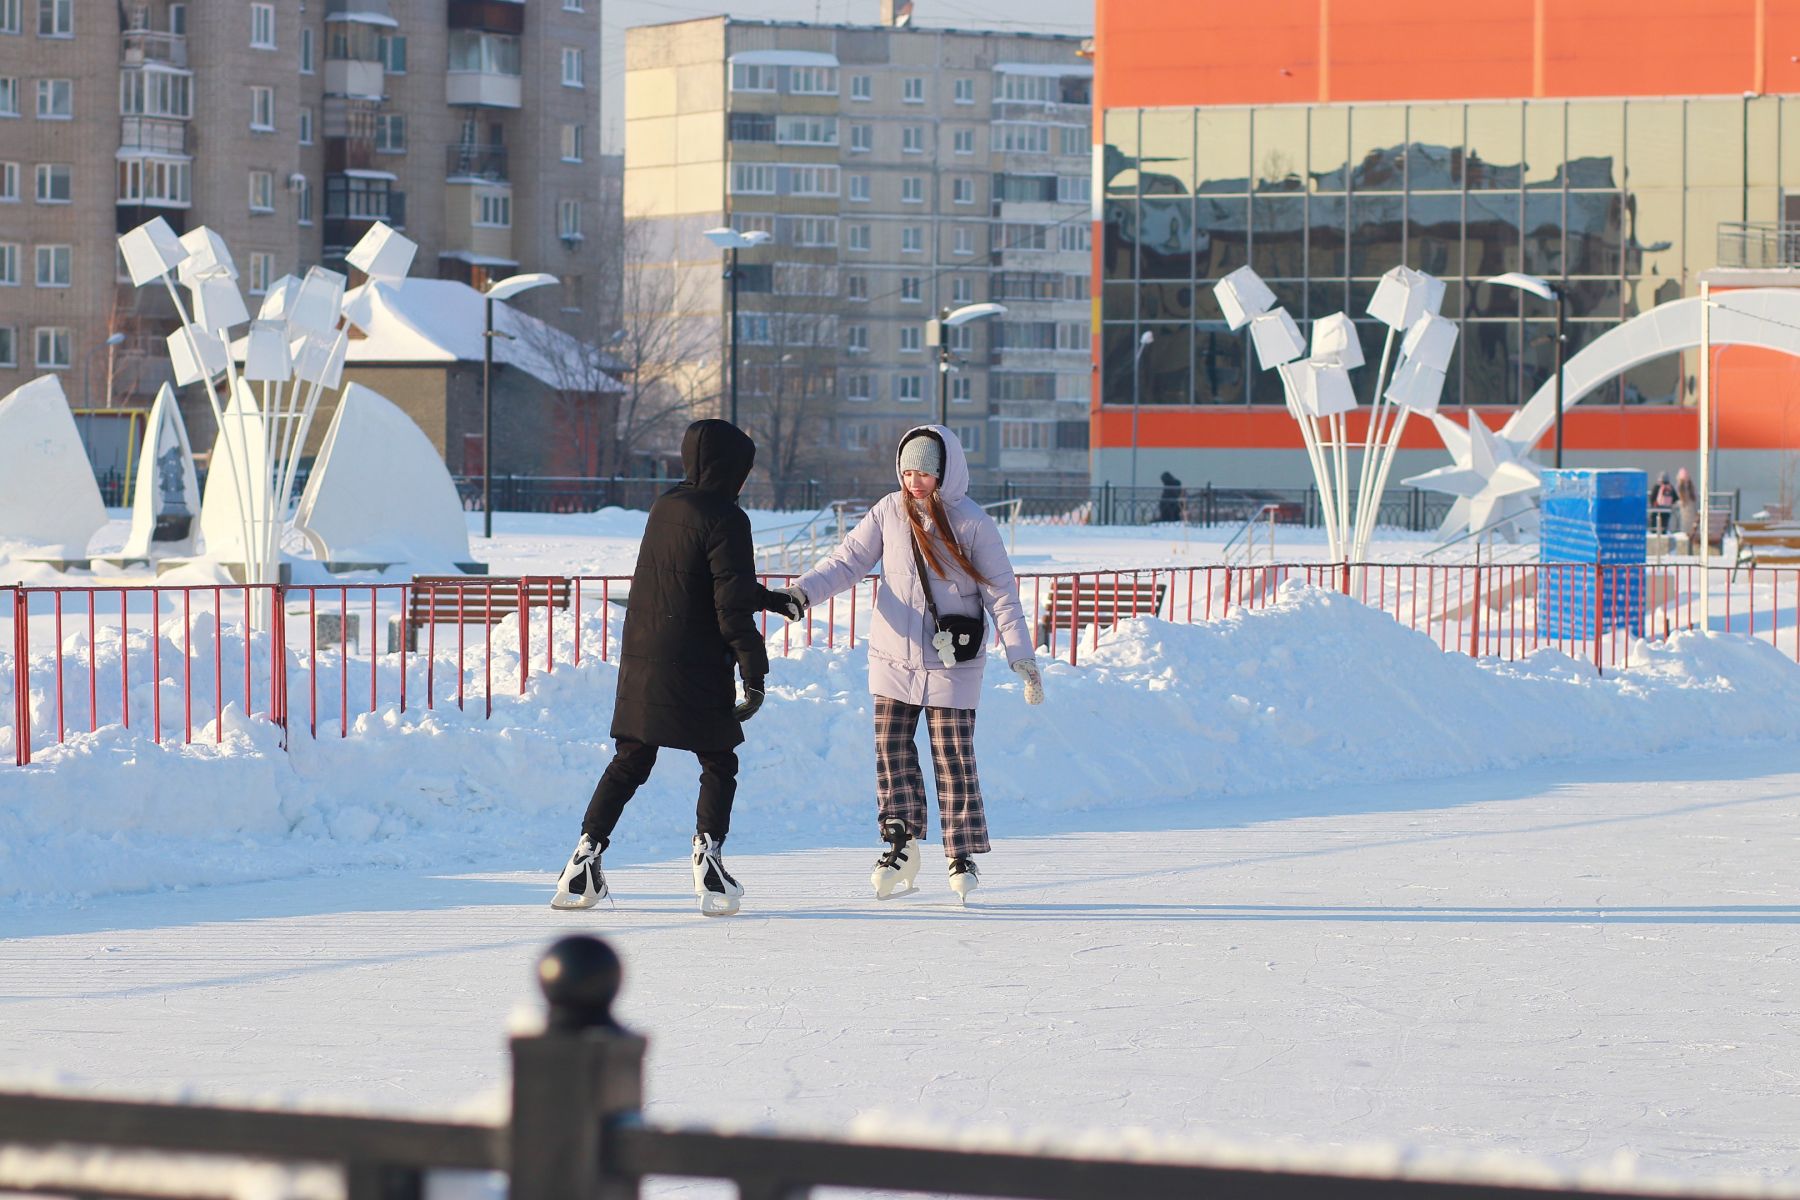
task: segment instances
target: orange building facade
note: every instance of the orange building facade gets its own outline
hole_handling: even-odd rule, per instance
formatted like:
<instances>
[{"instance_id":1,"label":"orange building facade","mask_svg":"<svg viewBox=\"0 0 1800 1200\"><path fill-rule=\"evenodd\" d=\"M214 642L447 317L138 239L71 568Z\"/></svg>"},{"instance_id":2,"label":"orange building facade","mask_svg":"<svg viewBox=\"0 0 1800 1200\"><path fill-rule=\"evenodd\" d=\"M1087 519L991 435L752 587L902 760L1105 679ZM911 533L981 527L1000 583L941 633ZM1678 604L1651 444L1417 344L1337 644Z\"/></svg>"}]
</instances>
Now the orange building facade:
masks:
<instances>
[{"instance_id":1,"label":"orange building facade","mask_svg":"<svg viewBox=\"0 0 1800 1200\"><path fill-rule=\"evenodd\" d=\"M1357 320L1369 366L1352 373L1367 404L1386 332L1364 309L1382 271L1404 263L1447 281L1444 315L1459 322L1458 348L1442 401L1452 420L1475 408L1495 428L1551 377L1555 357L1553 307L1485 280L1511 270L1549 278L1567 297L1567 356L1644 310L1697 292L1702 273L1723 286L1795 284L1800 252L1800 0L1486 0L1474 7L1429 0L1269 0L1231 5L1172 0L1096 0L1093 465L1095 482L1152 484L1166 470L1188 485L1302 487L1312 479L1274 373L1260 370L1243 334L1227 329L1210 285L1237 266L1252 265L1302 326L1341 310ZM1741 489L1747 506L1789 500L1800 483L1800 359L1735 346L1715 352L1719 487ZM1564 432L1567 464L1673 470L1696 465L1698 357L1690 352L1629 370L1569 411ZM1395 478L1449 461L1429 422L1409 426Z\"/></svg>"}]
</instances>

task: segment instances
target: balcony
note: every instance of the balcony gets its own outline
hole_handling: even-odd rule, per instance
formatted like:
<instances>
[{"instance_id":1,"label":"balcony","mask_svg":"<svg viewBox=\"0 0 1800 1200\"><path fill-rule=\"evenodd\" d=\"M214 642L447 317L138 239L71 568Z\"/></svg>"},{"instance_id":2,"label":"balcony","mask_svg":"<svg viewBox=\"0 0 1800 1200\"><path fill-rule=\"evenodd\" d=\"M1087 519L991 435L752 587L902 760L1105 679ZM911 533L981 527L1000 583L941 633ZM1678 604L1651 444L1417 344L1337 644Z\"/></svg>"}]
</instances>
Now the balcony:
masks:
<instances>
[{"instance_id":1,"label":"balcony","mask_svg":"<svg viewBox=\"0 0 1800 1200\"><path fill-rule=\"evenodd\" d=\"M393 175L383 172L354 171L338 175L328 175L325 181L323 240L325 247L347 247L353 245L377 222L383 222L397 229L404 229L406 212L405 194L393 189Z\"/></svg>"},{"instance_id":2,"label":"balcony","mask_svg":"<svg viewBox=\"0 0 1800 1200\"><path fill-rule=\"evenodd\" d=\"M188 156L188 124L183 121L150 117L124 116L122 121L120 149L129 152Z\"/></svg>"},{"instance_id":3,"label":"balcony","mask_svg":"<svg viewBox=\"0 0 1800 1200\"><path fill-rule=\"evenodd\" d=\"M454 106L472 106L517 109L522 105L521 79L519 75L482 71L453 71L447 74L446 90L447 104Z\"/></svg>"},{"instance_id":4,"label":"balcony","mask_svg":"<svg viewBox=\"0 0 1800 1200\"><path fill-rule=\"evenodd\" d=\"M122 63L125 67L138 67L153 64L186 70L187 64L187 48L185 35L149 30L126 30L122 35L123 45Z\"/></svg>"},{"instance_id":5,"label":"balcony","mask_svg":"<svg viewBox=\"0 0 1800 1200\"><path fill-rule=\"evenodd\" d=\"M1721 222L1718 227L1717 257L1719 266L1731 268L1765 269L1800 266L1800 222Z\"/></svg>"},{"instance_id":6,"label":"balcony","mask_svg":"<svg viewBox=\"0 0 1800 1200\"><path fill-rule=\"evenodd\" d=\"M331 21L346 21L390 27L397 26L398 22L392 18L389 0L328 0L326 7L326 20Z\"/></svg>"},{"instance_id":7,"label":"balcony","mask_svg":"<svg viewBox=\"0 0 1800 1200\"><path fill-rule=\"evenodd\" d=\"M524 31L524 3L502 0L450 0L447 10L447 27L454 30L477 30L487 32L517 35Z\"/></svg>"},{"instance_id":8,"label":"balcony","mask_svg":"<svg viewBox=\"0 0 1800 1200\"><path fill-rule=\"evenodd\" d=\"M326 58L323 70L324 91L328 95L379 100L384 94L385 76L383 62L349 58Z\"/></svg>"},{"instance_id":9,"label":"balcony","mask_svg":"<svg viewBox=\"0 0 1800 1200\"><path fill-rule=\"evenodd\" d=\"M446 176L450 179L478 179L490 182L509 182L506 147L499 145L460 144L446 147Z\"/></svg>"}]
</instances>

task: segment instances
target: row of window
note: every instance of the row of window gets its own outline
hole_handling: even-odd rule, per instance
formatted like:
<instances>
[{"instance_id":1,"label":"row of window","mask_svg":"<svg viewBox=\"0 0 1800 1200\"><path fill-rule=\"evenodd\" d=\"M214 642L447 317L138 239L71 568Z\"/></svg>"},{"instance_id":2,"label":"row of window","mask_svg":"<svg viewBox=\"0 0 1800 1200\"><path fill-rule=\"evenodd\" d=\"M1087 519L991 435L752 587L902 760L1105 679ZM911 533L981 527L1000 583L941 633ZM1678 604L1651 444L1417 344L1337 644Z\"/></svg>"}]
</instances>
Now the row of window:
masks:
<instances>
[{"instance_id":1,"label":"row of window","mask_svg":"<svg viewBox=\"0 0 1800 1200\"><path fill-rule=\"evenodd\" d=\"M731 171L731 192L735 195L776 195L838 197L841 171L837 166L734 162ZM995 198L1003 202L1089 203L1092 181L1086 176L1030 175L995 175ZM843 174L845 194L850 202L870 202L872 195L871 175L856 172ZM927 178L922 175L898 176L900 203L925 204ZM976 180L970 176L951 176L952 202L970 206L976 203Z\"/></svg>"},{"instance_id":2,"label":"row of window","mask_svg":"<svg viewBox=\"0 0 1800 1200\"><path fill-rule=\"evenodd\" d=\"M839 121L836 117L741 113L731 113L729 128L730 141L832 147L840 145ZM1091 150L1091 132L1087 125L1063 125L1003 123L997 127L992 141L996 149L1016 148L1042 154L1051 153L1052 144L1059 156L1087 157ZM926 154L928 147L928 126L921 124L898 125L902 154ZM853 122L848 124L848 147L851 153L871 153L874 147L876 125L868 122ZM950 129L953 152L958 155L976 154L976 128L964 127Z\"/></svg>"},{"instance_id":3,"label":"row of window","mask_svg":"<svg viewBox=\"0 0 1800 1200\"><path fill-rule=\"evenodd\" d=\"M35 115L38 119L53 120L67 120L73 117L73 81L69 79L37 79L35 83ZM21 115L21 81L16 77L0 76L0 117L17 117Z\"/></svg>"},{"instance_id":4,"label":"row of window","mask_svg":"<svg viewBox=\"0 0 1800 1200\"><path fill-rule=\"evenodd\" d=\"M984 237L980 252L1088 252L1091 246L1091 227L1083 220L1048 227L1034 223L999 222L990 240ZM735 214L733 226L741 232L757 231L770 233L780 245L829 248L839 245L839 219L831 216L778 218L772 214ZM851 252L872 252L874 223L844 222L844 247ZM960 224L952 226L952 253L961 256L976 255L978 236L988 227ZM902 225L900 249L902 253L924 253L926 237L925 225Z\"/></svg>"},{"instance_id":5,"label":"row of window","mask_svg":"<svg viewBox=\"0 0 1800 1200\"><path fill-rule=\"evenodd\" d=\"M39 37L73 37L74 0L35 0L36 19L35 30ZM24 15L29 0L0 0L0 34L21 34L24 30Z\"/></svg>"},{"instance_id":6,"label":"row of window","mask_svg":"<svg viewBox=\"0 0 1800 1200\"><path fill-rule=\"evenodd\" d=\"M731 73L731 90L741 92L783 92L799 95L839 95L838 69L816 66L785 66L733 62ZM999 74L992 97L998 103L1090 105L1092 88L1085 77L1037 76L1003 73ZM901 103L923 105L929 102L929 78L920 75L899 76ZM849 75L849 94L852 101L873 102L875 93L875 77L865 72ZM958 105L976 104L976 78L962 75L951 80L953 102Z\"/></svg>"},{"instance_id":7,"label":"row of window","mask_svg":"<svg viewBox=\"0 0 1800 1200\"><path fill-rule=\"evenodd\" d=\"M66 369L72 366L73 332L67 327L38 327L33 330L35 345L34 365L38 369ZM14 327L0 324L0 368L17 368L19 364L18 330Z\"/></svg>"},{"instance_id":8,"label":"row of window","mask_svg":"<svg viewBox=\"0 0 1800 1200\"><path fill-rule=\"evenodd\" d=\"M34 246L36 286L48 288L70 287L72 283L72 249L70 245L46 244ZM14 287L21 285L21 269L22 247L19 243L0 242L0 286Z\"/></svg>"},{"instance_id":9,"label":"row of window","mask_svg":"<svg viewBox=\"0 0 1800 1200\"><path fill-rule=\"evenodd\" d=\"M34 198L39 204L63 204L72 202L72 167L67 164L35 164ZM21 166L15 162L0 162L0 202L20 202Z\"/></svg>"},{"instance_id":10,"label":"row of window","mask_svg":"<svg viewBox=\"0 0 1800 1200\"><path fill-rule=\"evenodd\" d=\"M745 294L840 296L840 275L836 268L820 264L785 263L781 264L741 264L736 268L739 291ZM1082 274L1010 271L993 276L991 299L1016 302L1086 301L1090 294L1090 278ZM848 301L869 302L869 275L859 272L844 272L841 277L841 296ZM950 303L959 305L973 302L973 278L965 275L950 276ZM915 285L904 290L915 299L921 290Z\"/></svg>"}]
</instances>

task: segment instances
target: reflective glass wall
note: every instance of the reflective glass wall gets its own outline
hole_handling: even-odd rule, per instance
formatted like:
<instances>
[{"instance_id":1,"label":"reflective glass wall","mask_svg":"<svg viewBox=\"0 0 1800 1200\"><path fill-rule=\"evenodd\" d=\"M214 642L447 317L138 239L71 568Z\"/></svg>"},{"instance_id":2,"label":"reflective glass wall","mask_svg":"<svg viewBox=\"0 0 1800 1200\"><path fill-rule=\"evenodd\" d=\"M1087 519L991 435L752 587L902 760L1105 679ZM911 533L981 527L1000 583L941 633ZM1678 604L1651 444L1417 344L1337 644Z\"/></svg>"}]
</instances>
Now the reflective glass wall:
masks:
<instances>
[{"instance_id":1,"label":"reflective glass wall","mask_svg":"<svg viewBox=\"0 0 1800 1200\"><path fill-rule=\"evenodd\" d=\"M1800 194L1800 97L1764 97L1115 110L1105 116L1102 382L1107 403L1172 405L1281 404L1279 379L1256 368L1245 334L1228 332L1210 290L1217 279L1247 262L1261 274L1310 336L1310 321L1343 310L1358 321L1369 366L1353 374L1367 403L1386 330L1365 316L1378 276L1401 263L1429 272L1448 283L1443 315L1460 321L1461 335L1443 399L1444 404L1519 405L1547 380L1553 365L1553 307L1534 297L1483 282L1505 271L1522 271L1554 280L1566 293L1570 356L1621 320L1694 290L1698 271L1717 265L1721 225L1783 219L1783 191ZM1635 371L1584 404L1673 404L1687 384L1673 358Z\"/></svg>"}]
</instances>

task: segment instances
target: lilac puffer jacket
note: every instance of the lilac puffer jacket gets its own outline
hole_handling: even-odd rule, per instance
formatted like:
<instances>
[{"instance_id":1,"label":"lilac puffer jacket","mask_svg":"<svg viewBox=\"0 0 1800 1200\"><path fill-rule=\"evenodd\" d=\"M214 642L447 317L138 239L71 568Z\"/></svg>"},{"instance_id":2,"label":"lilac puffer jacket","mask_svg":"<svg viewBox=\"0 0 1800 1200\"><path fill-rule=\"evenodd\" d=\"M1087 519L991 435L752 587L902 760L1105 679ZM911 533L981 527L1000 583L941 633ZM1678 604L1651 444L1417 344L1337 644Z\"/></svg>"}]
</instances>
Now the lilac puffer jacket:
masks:
<instances>
[{"instance_id":1,"label":"lilac puffer jacket","mask_svg":"<svg viewBox=\"0 0 1800 1200\"><path fill-rule=\"evenodd\" d=\"M879 562L881 579L868 643L871 693L916 705L958 709L977 709L988 646L997 627L1009 664L1033 658L1034 654L1012 567L994 520L966 496L969 476L964 450L952 432L944 426L926 425L910 430L900 443L920 432L937 437L944 447L945 468L939 491L956 540L988 583L983 585L949 562L949 578L930 577L931 594L941 615L974 615L984 610L993 618L978 658L946 668L931 644L933 630L913 552L904 491L880 499L833 553L796 581L812 607L862 580Z\"/></svg>"}]
</instances>

